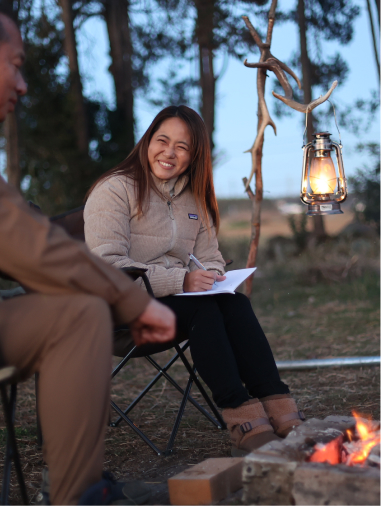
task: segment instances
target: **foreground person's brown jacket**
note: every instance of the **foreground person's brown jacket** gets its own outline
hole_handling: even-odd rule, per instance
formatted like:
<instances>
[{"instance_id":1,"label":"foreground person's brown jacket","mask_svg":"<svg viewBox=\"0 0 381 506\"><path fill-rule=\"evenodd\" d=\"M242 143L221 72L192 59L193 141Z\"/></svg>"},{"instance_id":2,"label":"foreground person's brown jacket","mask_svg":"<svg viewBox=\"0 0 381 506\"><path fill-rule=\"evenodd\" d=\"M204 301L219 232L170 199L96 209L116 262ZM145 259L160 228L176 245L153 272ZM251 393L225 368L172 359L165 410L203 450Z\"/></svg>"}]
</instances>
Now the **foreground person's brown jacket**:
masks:
<instances>
[{"instance_id":1,"label":"foreground person's brown jacket","mask_svg":"<svg viewBox=\"0 0 381 506\"><path fill-rule=\"evenodd\" d=\"M48 218L30 209L19 193L0 177L0 270L14 278L32 291L47 294L59 294L82 293L101 297L112 307L116 323L129 323L143 312L149 301L148 295L137 287L130 278L121 274L90 253L86 245L72 239L59 227L51 225Z\"/></svg>"},{"instance_id":2,"label":"foreground person's brown jacket","mask_svg":"<svg viewBox=\"0 0 381 506\"><path fill-rule=\"evenodd\" d=\"M0 177L0 270L20 281L32 293L0 301L0 359L5 364L15 366L23 379L39 371L39 411L44 443L43 454L49 469L51 504L77 504L86 489L101 479L104 454L104 435L109 414L113 322L129 323L143 312L150 300L148 294L140 289L127 277L91 254L85 245L69 238L63 230L50 224L48 219L30 209L19 194Z\"/></svg>"},{"instance_id":3,"label":"foreground person's brown jacket","mask_svg":"<svg viewBox=\"0 0 381 506\"><path fill-rule=\"evenodd\" d=\"M154 177L154 181L159 191L159 196L152 188L149 195L149 205L143 211L143 216L138 216L137 201L133 180L125 176L113 176L97 185L88 199L84 213L86 242L92 251L104 260L118 268L130 266L147 269L147 274L156 297L162 297L173 294L182 293L185 274L198 268L188 259L191 252L208 269L223 274L225 263L219 250L214 226L208 231L197 207L188 182L188 176L183 175L176 179L165 181Z\"/></svg>"}]
</instances>

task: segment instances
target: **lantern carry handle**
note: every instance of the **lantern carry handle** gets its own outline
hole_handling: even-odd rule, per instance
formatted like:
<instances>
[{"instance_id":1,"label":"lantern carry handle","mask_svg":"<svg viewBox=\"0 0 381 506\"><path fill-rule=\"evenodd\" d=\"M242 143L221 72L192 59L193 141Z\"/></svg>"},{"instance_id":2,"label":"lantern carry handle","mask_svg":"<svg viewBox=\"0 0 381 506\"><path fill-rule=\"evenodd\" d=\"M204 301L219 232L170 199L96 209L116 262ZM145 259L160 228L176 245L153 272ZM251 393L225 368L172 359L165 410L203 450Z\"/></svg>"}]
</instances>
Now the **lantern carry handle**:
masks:
<instances>
[{"instance_id":1,"label":"lantern carry handle","mask_svg":"<svg viewBox=\"0 0 381 506\"><path fill-rule=\"evenodd\" d=\"M338 131L339 137L339 144L342 149L341 134L338 126L337 119L334 105L328 98L327 100L331 105L332 106L335 120L336 127ZM305 138L306 136L307 127L308 117L308 112L310 111L306 111L305 115L306 117L305 128L303 134L303 145L302 147L303 149L306 144L307 139Z\"/></svg>"},{"instance_id":2,"label":"lantern carry handle","mask_svg":"<svg viewBox=\"0 0 381 506\"><path fill-rule=\"evenodd\" d=\"M342 149L341 134L338 126L337 119L335 109L335 108L332 102L328 99L326 100L332 105L335 121L336 127L338 131L339 135L339 144Z\"/></svg>"},{"instance_id":3,"label":"lantern carry handle","mask_svg":"<svg viewBox=\"0 0 381 506\"><path fill-rule=\"evenodd\" d=\"M305 138L307 129L308 116L308 112L307 110L305 114L306 118L305 127L303 134L303 143L302 150L305 147L307 139Z\"/></svg>"}]
</instances>

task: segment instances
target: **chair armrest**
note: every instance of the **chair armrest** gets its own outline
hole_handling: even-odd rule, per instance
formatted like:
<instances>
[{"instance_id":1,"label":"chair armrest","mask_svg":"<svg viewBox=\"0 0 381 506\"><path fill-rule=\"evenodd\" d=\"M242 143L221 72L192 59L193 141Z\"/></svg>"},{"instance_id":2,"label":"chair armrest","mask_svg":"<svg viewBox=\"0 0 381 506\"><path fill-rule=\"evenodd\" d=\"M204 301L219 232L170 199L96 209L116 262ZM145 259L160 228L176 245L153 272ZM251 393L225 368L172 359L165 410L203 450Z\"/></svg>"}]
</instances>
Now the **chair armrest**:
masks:
<instances>
[{"instance_id":1,"label":"chair armrest","mask_svg":"<svg viewBox=\"0 0 381 506\"><path fill-rule=\"evenodd\" d=\"M154 294L150 283L146 274L144 273L148 270L147 269L132 267L126 267L119 269L131 277L135 280L141 277L145 285L148 294L154 297Z\"/></svg>"},{"instance_id":2,"label":"chair armrest","mask_svg":"<svg viewBox=\"0 0 381 506\"><path fill-rule=\"evenodd\" d=\"M5 366L0 368L0 384L2 385L4 384L8 384L17 380L18 371L17 371L16 367L12 366Z\"/></svg>"}]
</instances>

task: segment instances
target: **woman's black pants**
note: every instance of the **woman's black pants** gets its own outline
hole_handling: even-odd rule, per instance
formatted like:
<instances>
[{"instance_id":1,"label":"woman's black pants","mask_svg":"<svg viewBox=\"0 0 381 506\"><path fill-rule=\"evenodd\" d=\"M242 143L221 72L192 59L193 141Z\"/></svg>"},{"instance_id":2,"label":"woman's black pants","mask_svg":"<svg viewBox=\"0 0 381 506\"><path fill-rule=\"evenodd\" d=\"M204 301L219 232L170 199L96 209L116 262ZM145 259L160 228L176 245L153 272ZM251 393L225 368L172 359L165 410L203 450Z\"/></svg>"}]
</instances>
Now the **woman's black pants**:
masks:
<instances>
[{"instance_id":1,"label":"woman's black pants","mask_svg":"<svg viewBox=\"0 0 381 506\"><path fill-rule=\"evenodd\" d=\"M177 318L177 329L189 337L191 355L198 373L211 390L215 402L219 408L235 408L251 398L261 398L269 395L290 393L287 385L281 381L270 346L246 296L240 293L197 296L168 296L157 299L173 310Z\"/></svg>"}]
</instances>

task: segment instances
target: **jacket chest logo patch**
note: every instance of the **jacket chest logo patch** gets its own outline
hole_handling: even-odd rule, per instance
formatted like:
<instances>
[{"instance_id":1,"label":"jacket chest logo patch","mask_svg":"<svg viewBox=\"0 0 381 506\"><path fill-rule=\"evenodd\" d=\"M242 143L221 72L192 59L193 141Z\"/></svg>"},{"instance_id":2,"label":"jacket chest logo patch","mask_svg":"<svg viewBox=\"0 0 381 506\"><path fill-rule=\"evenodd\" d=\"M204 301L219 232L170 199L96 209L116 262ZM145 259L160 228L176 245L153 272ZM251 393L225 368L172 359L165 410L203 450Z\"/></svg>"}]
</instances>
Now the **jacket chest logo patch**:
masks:
<instances>
[{"instance_id":1,"label":"jacket chest logo patch","mask_svg":"<svg viewBox=\"0 0 381 506\"><path fill-rule=\"evenodd\" d=\"M195 214L188 213L188 215L189 219L198 220L198 216L199 215Z\"/></svg>"}]
</instances>

